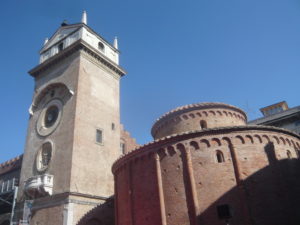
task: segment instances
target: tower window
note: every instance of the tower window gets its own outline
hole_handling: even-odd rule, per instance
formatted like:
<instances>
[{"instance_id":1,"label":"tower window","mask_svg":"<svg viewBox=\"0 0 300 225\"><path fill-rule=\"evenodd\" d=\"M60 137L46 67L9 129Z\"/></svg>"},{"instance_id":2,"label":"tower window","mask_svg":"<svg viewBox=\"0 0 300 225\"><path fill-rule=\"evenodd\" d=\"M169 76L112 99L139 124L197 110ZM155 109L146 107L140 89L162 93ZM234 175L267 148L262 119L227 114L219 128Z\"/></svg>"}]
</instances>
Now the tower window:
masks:
<instances>
[{"instance_id":1,"label":"tower window","mask_svg":"<svg viewBox=\"0 0 300 225\"><path fill-rule=\"evenodd\" d=\"M203 120L201 120L200 123L200 128L203 129L207 128L207 122Z\"/></svg>"},{"instance_id":2,"label":"tower window","mask_svg":"<svg viewBox=\"0 0 300 225\"><path fill-rule=\"evenodd\" d=\"M115 124L113 122L111 126L112 130L115 130Z\"/></svg>"},{"instance_id":3,"label":"tower window","mask_svg":"<svg viewBox=\"0 0 300 225\"><path fill-rule=\"evenodd\" d=\"M216 160L218 163L222 163L225 162L224 156L222 152L218 150L216 153Z\"/></svg>"},{"instance_id":4,"label":"tower window","mask_svg":"<svg viewBox=\"0 0 300 225\"><path fill-rule=\"evenodd\" d=\"M96 129L96 143L102 144L103 142L103 131L99 129Z\"/></svg>"},{"instance_id":5,"label":"tower window","mask_svg":"<svg viewBox=\"0 0 300 225\"><path fill-rule=\"evenodd\" d=\"M220 219L224 219L226 220L232 218L232 216L230 208L228 204L223 204L225 205L221 205L217 206L217 211L219 220Z\"/></svg>"},{"instance_id":6,"label":"tower window","mask_svg":"<svg viewBox=\"0 0 300 225\"><path fill-rule=\"evenodd\" d=\"M61 42L58 46L58 52L61 52L62 51L64 47L63 42Z\"/></svg>"},{"instance_id":7,"label":"tower window","mask_svg":"<svg viewBox=\"0 0 300 225\"><path fill-rule=\"evenodd\" d=\"M102 42L98 42L98 48L100 51L104 51L105 46L104 45Z\"/></svg>"}]
</instances>

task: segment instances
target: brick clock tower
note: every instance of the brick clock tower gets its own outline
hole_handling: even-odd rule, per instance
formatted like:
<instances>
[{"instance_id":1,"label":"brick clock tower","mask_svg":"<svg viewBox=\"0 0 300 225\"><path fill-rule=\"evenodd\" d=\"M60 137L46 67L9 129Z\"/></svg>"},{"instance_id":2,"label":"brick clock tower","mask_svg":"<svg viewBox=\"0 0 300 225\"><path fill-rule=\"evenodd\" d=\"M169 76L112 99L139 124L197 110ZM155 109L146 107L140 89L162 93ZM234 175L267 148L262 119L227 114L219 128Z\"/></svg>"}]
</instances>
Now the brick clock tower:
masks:
<instances>
[{"instance_id":1,"label":"brick clock tower","mask_svg":"<svg viewBox=\"0 0 300 225\"><path fill-rule=\"evenodd\" d=\"M119 53L116 38L113 45L110 44L87 25L86 13L84 11L81 23L70 25L64 22L50 39L46 41L40 52L40 64L28 72L35 79L35 86L32 104L30 108L30 116L25 149L21 173L20 187L18 196L19 214L17 219L33 225L75 225L82 216L95 206L100 204L113 194L113 177L111 171L112 164L120 154L120 117L119 94L120 78L126 73L119 65Z\"/></svg>"}]
</instances>

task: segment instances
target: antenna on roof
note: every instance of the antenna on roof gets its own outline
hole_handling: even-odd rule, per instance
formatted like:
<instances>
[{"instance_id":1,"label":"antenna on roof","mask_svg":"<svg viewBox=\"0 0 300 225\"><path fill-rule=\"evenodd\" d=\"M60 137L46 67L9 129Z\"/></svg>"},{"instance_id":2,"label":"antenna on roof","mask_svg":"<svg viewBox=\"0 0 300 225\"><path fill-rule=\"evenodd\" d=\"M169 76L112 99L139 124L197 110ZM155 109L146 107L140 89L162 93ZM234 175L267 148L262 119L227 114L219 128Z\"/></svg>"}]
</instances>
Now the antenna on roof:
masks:
<instances>
[{"instance_id":1,"label":"antenna on roof","mask_svg":"<svg viewBox=\"0 0 300 225\"><path fill-rule=\"evenodd\" d=\"M114 40L113 44L114 48L118 49L118 40L116 36L114 39Z\"/></svg>"},{"instance_id":2,"label":"antenna on roof","mask_svg":"<svg viewBox=\"0 0 300 225\"><path fill-rule=\"evenodd\" d=\"M87 25L87 14L85 10L84 9L82 16L81 22Z\"/></svg>"}]
</instances>

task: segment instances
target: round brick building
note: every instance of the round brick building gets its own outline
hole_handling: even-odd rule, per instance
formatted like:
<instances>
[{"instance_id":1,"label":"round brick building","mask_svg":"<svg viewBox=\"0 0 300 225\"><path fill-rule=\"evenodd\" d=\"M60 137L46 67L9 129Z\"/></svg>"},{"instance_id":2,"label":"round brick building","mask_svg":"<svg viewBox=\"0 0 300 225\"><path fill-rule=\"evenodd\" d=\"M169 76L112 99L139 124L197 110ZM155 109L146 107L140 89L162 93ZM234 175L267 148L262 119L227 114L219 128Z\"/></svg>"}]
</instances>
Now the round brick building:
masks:
<instances>
[{"instance_id":1,"label":"round brick building","mask_svg":"<svg viewBox=\"0 0 300 225\"><path fill-rule=\"evenodd\" d=\"M125 155L115 162L112 169L115 177L116 219L116 225L223 225L227 224L234 225L294 225L299 224L300 218L297 208L300 197L298 154L300 147L300 137L292 132L279 128L263 126L246 126L246 114L236 107L220 103L204 103L180 107L166 114L156 121L152 129L152 133L155 141L132 151Z\"/></svg>"}]
</instances>

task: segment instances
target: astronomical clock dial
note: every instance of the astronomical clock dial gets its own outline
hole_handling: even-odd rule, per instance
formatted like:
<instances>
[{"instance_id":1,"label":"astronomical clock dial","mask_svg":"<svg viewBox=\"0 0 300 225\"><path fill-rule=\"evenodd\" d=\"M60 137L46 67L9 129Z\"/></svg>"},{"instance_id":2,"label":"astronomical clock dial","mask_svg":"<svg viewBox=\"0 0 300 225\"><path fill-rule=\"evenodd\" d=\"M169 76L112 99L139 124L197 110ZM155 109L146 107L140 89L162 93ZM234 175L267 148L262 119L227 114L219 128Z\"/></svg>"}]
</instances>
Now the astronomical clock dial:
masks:
<instances>
[{"instance_id":1,"label":"astronomical clock dial","mask_svg":"<svg viewBox=\"0 0 300 225\"><path fill-rule=\"evenodd\" d=\"M69 89L65 85L61 84L57 84L49 87L40 93L35 102L36 112L40 112L37 120L36 127L37 133L41 136L45 136L49 135L54 132L59 125L60 121L62 117L63 109L64 104L65 104L71 95Z\"/></svg>"}]
</instances>

